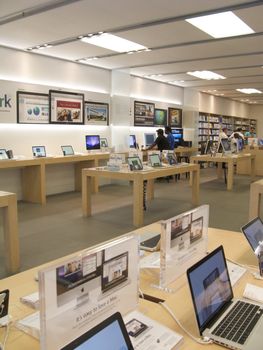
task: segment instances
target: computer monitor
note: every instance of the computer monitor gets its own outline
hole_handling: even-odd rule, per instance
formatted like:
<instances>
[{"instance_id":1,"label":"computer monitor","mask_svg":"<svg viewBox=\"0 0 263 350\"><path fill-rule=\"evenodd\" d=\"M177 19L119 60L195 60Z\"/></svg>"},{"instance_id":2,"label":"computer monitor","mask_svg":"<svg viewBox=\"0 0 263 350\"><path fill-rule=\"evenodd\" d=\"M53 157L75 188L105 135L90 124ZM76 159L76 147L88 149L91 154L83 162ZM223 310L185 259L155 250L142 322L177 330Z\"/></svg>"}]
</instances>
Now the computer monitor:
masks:
<instances>
[{"instance_id":1,"label":"computer monitor","mask_svg":"<svg viewBox=\"0 0 263 350\"><path fill-rule=\"evenodd\" d=\"M147 147L151 146L154 142L156 138L156 134L154 133L146 133L144 134L145 146Z\"/></svg>"},{"instance_id":2,"label":"computer monitor","mask_svg":"<svg viewBox=\"0 0 263 350\"><path fill-rule=\"evenodd\" d=\"M121 254L103 262L102 266L101 287L102 293L106 293L104 292L111 290L117 286L128 280L128 252L124 252L126 253Z\"/></svg>"},{"instance_id":3,"label":"computer monitor","mask_svg":"<svg viewBox=\"0 0 263 350\"><path fill-rule=\"evenodd\" d=\"M102 258L102 252L91 254L71 260L60 266L56 268L57 301L58 307L75 300L78 305L78 302L83 302L84 298L88 299L90 290L94 289L97 284L98 288L100 285L101 268Z\"/></svg>"},{"instance_id":4,"label":"computer monitor","mask_svg":"<svg viewBox=\"0 0 263 350\"><path fill-rule=\"evenodd\" d=\"M65 146L61 146L62 150L64 156L67 156L74 155L74 151L72 146L70 145L63 145Z\"/></svg>"},{"instance_id":5,"label":"computer monitor","mask_svg":"<svg viewBox=\"0 0 263 350\"><path fill-rule=\"evenodd\" d=\"M46 157L46 153L45 146L32 146L32 150L34 158L35 157Z\"/></svg>"},{"instance_id":6,"label":"computer monitor","mask_svg":"<svg viewBox=\"0 0 263 350\"><path fill-rule=\"evenodd\" d=\"M181 128L172 128L172 134L174 138L175 142L175 147L180 146L182 145L183 139L183 129Z\"/></svg>"},{"instance_id":7,"label":"computer monitor","mask_svg":"<svg viewBox=\"0 0 263 350\"><path fill-rule=\"evenodd\" d=\"M100 147L103 148L107 148L108 147L108 143L107 138L100 138Z\"/></svg>"},{"instance_id":8,"label":"computer monitor","mask_svg":"<svg viewBox=\"0 0 263 350\"><path fill-rule=\"evenodd\" d=\"M8 155L5 149L0 149L0 160L2 160L9 159Z\"/></svg>"},{"instance_id":9,"label":"computer monitor","mask_svg":"<svg viewBox=\"0 0 263 350\"><path fill-rule=\"evenodd\" d=\"M86 149L89 150L96 150L100 149L100 136L98 135L86 135Z\"/></svg>"},{"instance_id":10,"label":"computer monitor","mask_svg":"<svg viewBox=\"0 0 263 350\"><path fill-rule=\"evenodd\" d=\"M129 147L131 148L135 148L136 150L136 136L134 135L129 135Z\"/></svg>"},{"instance_id":11,"label":"computer monitor","mask_svg":"<svg viewBox=\"0 0 263 350\"><path fill-rule=\"evenodd\" d=\"M124 350L132 350L134 349L130 339L126 328L121 315L119 312L117 312L109 317L105 320L100 323L61 349L60 350L102 350L102 349L113 350L119 349Z\"/></svg>"}]
</instances>

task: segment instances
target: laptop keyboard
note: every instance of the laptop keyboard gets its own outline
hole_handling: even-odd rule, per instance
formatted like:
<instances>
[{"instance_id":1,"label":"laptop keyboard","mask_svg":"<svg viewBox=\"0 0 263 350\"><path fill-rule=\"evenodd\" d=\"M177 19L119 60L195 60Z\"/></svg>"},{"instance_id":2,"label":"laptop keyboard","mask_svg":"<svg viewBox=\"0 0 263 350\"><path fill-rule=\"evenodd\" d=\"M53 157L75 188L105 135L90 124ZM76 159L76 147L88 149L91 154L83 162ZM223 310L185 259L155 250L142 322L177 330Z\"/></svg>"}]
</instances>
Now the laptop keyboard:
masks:
<instances>
[{"instance_id":1,"label":"laptop keyboard","mask_svg":"<svg viewBox=\"0 0 263 350\"><path fill-rule=\"evenodd\" d=\"M237 301L236 305L232 308L230 312L226 315L216 328L212 332L213 335L219 336L223 338L243 345L262 315L263 311L261 306L256 305L242 301Z\"/></svg>"}]
</instances>

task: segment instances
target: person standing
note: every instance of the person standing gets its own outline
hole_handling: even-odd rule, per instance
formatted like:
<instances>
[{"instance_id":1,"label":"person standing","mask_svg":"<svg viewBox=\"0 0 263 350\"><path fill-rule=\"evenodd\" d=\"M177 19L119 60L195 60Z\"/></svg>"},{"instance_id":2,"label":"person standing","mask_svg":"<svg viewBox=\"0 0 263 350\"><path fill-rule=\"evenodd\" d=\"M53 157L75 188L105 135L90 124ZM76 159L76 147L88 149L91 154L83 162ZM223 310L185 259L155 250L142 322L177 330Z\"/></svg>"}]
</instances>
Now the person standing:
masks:
<instances>
[{"instance_id":1,"label":"person standing","mask_svg":"<svg viewBox=\"0 0 263 350\"><path fill-rule=\"evenodd\" d=\"M175 142L174 137L172 133L171 127L170 126L166 126L165 129L165 134L167 135L166 137L170 147L170 150L174 150L175 146Z\"/></svg>"},{"instance_id":2,"label":"person standing","mask_svg":"<svg viewBox=\"0 0 263 350\"><path fill-rule=\"evenodd\" d=\"M225 127L223 127L219 133L219 141L220 143L221 139L228 138L227 132L227 128Z\"/></svg>"},{"instance_id":3,"label":"person standing","mask_svg":"<svg viewBox=\"0 0 263 350\"><path fill-rule=\"evenodd\" d=\"M166 137L164 135L163 129L158 129L157 131L156 129L157 135L157 137L153 144L149 146L146 150L150 150L154 148L155 146L160 151L166 150L170 150L170 146L168 141Z\"/></svg>"},{"instance_id":4,"label":"person standing","mask_svg":"<svg viewBox=\"0 0 263 350\"><path fill-rule=\"evenodd\" d=\"M246 137L244 138L250 138L248 137L254 138L258 137L256 135L255 129L252 125L250 128L250 131L245 132L244 136Z\"/></svg>"}]
</instances>

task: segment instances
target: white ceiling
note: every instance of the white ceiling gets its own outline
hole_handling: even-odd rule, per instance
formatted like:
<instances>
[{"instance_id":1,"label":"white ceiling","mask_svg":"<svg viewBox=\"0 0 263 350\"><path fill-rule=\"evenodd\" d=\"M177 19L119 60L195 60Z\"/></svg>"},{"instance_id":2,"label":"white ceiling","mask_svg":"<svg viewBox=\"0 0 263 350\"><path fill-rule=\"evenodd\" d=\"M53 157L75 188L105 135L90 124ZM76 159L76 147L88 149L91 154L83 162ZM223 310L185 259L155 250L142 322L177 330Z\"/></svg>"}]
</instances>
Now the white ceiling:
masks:
<instances>
[{"instance_id":1,"label":"white ceiling","mask_svg":"<svg viewBox=\"0 0 263 350\"><path fill-rule=\"evenodd\" d=\"M263 1L241 0L168 0L53 0L0 0L0 45L25 50L38 45L49 44L54 46L43 50L32 50L37 54L47 55L73 61L96 56L97 60L89 61L89 64L107 69L125 69L135 76L162 75L151 79L168 83L172 81L177 81L177 85L184 87L190 87L213 94L224 94L225 97L239 100L248 98L251 103L263 104L263 94L247 95L237 92L236 88L256 88L263 91ZM215 39L186 22L185 18L204 14L217 13L230 9L255 31L255 34L222 39ZM152 49L152 51L132 54L133 55L122 54L81 42L77 39L80 35L84 35L105 31L136 42ZM211 70L226 77L226 79L217 81L207 81L190 76L185 73L194 70Z\"/></svg>"}]
</instances>

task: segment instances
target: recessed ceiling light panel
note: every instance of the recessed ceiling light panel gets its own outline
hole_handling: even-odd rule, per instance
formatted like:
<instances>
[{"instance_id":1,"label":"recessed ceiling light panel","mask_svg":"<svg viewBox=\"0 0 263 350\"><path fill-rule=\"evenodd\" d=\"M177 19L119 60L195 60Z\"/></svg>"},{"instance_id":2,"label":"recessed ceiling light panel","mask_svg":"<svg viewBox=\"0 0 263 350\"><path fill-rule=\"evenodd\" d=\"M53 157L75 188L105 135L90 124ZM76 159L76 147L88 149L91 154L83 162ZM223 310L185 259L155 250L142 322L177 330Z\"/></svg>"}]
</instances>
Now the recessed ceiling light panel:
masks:
<instances>
[{"instance_id":1,"label":"recessed ceiling light panel","mask_svg":"<svg viewBox=\"0 0 263 350\"><path fill-rule=\"evenodd\" d=\"M85 37L80 40L84 42L90 44L108 49L113 51L120 52L125 52L143 50L147 49L147 47L120 37L107 33L102 33L104 34L100 34L94 35L90 37Z\"/></svg>"},{"instance_id":2,"label":"recessed ceiling light panel","mask_svg":"<svg viewBox=\"0 0 263 350\"><path fill-rule=\"evenodd\" d=\"M244 35L254 33L254 30L252 29L237 16L231 11L225 12L203 16L187 19L186 21L215 38L221 38L235 36Z\"/></svg>"},{"instance_id":3,"label":"recessed ceiling light panel","mask_svg":"<svg viewBox=\"0 0 263 350\"><path fill-rule=\"evenodd\" d=\"M218 74L211 71L209 71L203 70L205 71L200 71L188 72L186 73L192 76L199 77L197 78L208 80L212 80L227 79L223 76Z\"/></svg>"},{"instance_id":4,"label":"recessed ceiling light panel","mask_svg":"<svg viewBox=\"0 0 263 350\"><path fill-rule=\"evenodd\" d=\"M242 89L236 89L236 91L238 91L242 93L249 94L257 94L255 93L259 94L263 93L259 90L252 88L244 88Z\"/></svg>"}]
</instances>

